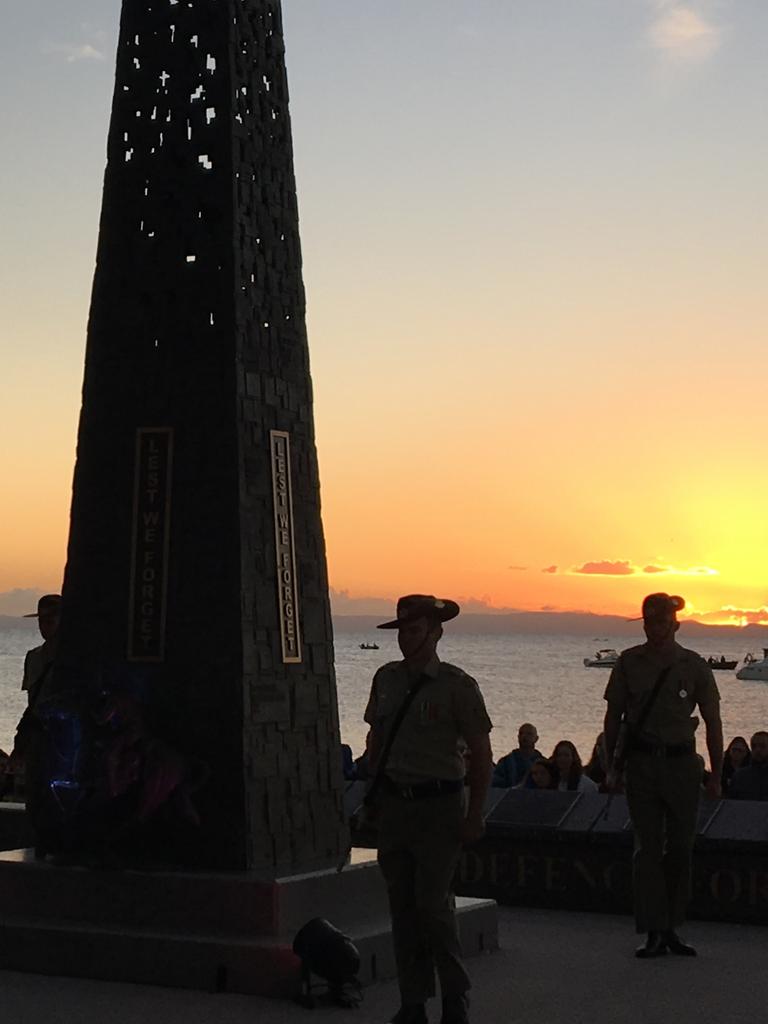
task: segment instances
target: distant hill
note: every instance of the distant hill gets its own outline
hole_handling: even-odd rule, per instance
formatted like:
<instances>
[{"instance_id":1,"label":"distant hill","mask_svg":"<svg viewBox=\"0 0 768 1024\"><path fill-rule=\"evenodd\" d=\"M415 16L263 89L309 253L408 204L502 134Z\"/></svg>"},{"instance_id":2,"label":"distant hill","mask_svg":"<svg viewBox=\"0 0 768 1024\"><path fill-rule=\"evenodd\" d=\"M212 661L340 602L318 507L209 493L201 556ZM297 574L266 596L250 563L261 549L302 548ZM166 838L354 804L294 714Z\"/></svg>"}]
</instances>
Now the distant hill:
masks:
<instances>
[{"instance_id":1,"label":"distant hill","mask_svg":"<svg viewBox=\"0 0 768 1024\"><path fill-rule=\"evenodd\" d=\"M594 639L630 636L635 633L641 638L642 631L640 622L628 622L624 617L572 612L520 612L505 614L463 613L445 627L454 634L493 635L527 634L588 636ZM746 649L768 646L768 627L753 625L742 627L705 624L686 619L681 625L681 637L703 635L716 636L738 643ZM348 634L369 635L381 621L392 614L391 608L386 615L333 615L334 630ZM0 629L27 628L33 637L37 636L37 620L4 615L0 615Z\"/></svg>"},{"instance_id":2,"label":"distant hill","mask_svg":"<svg viewBox=\"0 0 768 1024\"><path fill-rule=\"evenodd\" d=\"M595 638L627 636L637 632L638 638L642 636L641 622L628 622L624 617L572 612L516 612L508 614L487 614L469 613L461 615L446 626L451 633L462 634L486 635L512 634L575 635ZM681 625L681 637L708 634L739 641L740 645L759 647L768 644L768 627L751 625L743 627L731 626L715 626L686 619ZM368 634L382 621L381 616L361 615L334 615L333 620L337 632Z\"/></svg>"}]
</instances>

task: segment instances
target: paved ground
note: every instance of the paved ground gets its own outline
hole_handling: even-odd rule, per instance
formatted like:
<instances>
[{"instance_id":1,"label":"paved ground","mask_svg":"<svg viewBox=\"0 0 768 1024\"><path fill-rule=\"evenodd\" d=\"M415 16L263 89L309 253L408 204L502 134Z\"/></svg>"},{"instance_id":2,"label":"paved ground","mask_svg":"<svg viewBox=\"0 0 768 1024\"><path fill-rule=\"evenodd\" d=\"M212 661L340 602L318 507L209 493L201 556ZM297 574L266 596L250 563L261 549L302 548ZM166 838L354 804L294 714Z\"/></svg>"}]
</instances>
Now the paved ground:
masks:
<instances>
[{"instance_id":1,"label":"paved ground","mask_svg":"<svg viewBox=\"0 0 768 1024\"><path fill-rule=\"evenodd\" d=\"M638 961L632 956L635 940L628 918L544 911L500 909L501 951L468 962L474 983L472 1010L473 1024L688 1024L754 1024L764 1018L768 994L768 928L693 922L684 933L699 949L699 958L688 960L669 956L655 961ZM323 1024L330 1021L366 1024L384 1024L398 1001L394 982L367 988L361 1009L320 1008L310 1011L289 1003L235 995L223 995L0 972L0 1004L3 1020L17 1024L246 1024ZM432 1004L430 1021L439 1021L439 1008Z\"/></svg>"}]
</instances>

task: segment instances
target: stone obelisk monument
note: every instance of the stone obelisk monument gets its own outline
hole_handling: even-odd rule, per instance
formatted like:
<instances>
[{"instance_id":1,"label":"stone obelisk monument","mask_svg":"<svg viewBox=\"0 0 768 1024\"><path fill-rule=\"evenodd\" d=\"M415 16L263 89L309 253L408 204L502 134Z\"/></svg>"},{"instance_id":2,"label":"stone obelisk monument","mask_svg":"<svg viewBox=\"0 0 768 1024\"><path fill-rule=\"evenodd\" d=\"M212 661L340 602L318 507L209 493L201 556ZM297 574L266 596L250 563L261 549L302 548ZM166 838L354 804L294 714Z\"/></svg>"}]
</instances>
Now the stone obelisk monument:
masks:
<instances>
[{"instance_id":1,"label":"stone obelisk monument","mask_svg":"<svg viewBox=\"0 0 768 1024\"><path fill-rule=\"evenodd\" d=\"M63 675L140 691L162 736L183 752L206 760L213 774L194 798L202 820L195 865L254 870L268 876L330 866L345 848L337 708L324 543L321 522L296 198L280 4L275 0L124 0L99 241L89 327L65 584L60 656Z\"/></svg>"}]
</instances>

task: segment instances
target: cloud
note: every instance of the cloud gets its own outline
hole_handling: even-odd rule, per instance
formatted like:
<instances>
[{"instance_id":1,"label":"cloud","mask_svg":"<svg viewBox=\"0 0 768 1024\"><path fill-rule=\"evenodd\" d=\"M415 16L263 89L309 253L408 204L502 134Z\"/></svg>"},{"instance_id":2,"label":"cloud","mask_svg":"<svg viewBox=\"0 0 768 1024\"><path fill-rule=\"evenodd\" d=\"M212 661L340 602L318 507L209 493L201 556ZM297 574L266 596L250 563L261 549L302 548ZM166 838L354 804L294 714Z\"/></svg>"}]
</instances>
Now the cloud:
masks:
<instances>
[{"instance_id":1,"label":"cloud","mask_svg":"<svg viewBox=\"0 0 768 1024\"><path fill-rule=\"evenodd\" d=\"M679 576L714 576L719 575L718 570L707 566L694 566L686 568L679 568L671 566L647 565L642 570L642 574L661 574Z\"/></svg>"},{"instance_id":2,"label":"cloud","mask_svg":"<svg viewBox=\"0 0 768 1024\"><path fill-rule=\"evenodd\" d=\"M628 560L609 560L605 559L589 561L578 567L574 567L568 571L572 574L613 576L665 575L670 576L715 576L719 574L717 570L707 566L695 566L687 568L681 568L660 564L649 564L641 568Z\"/></svg>"},{"instance_id":3,"label":"cloud","mask_svg":"<svg viewBox=\"0 0 768 1024\"><path fill-rule=\"evenodd\" d=\"M707 59L717 50L721 42L722 30L707 20L694 3L688 5L671 0L655 0L653 5L658 12L649 30L650 43L655 49L674 61L685 62L693 62Z\"/></svg>"},{"instance_id":4,"label":"cloud","mask_svg":"<svg viewBox=\"0 0 768 1024\"><path fill-rule=\"evenodd\" d=\"M352 597L347 589L337 590L330 587L330 599L332 612L336 615L375 615L384 618L393 618L396 599L370 596Z\"/></svg>"},{"instance_id":5,"label":"cloud","mask_svg":"<svg viewBox=\"0 0 768 1024\"><path fill-rule=\"evenodd\" d=\"M74 44L58 43L52 43L43 45L43 52L48 54L63 55L68 63L72 63L82 61L91 61L102 62L106 60L105 54L89 43Z\"/></svg>"},{"instance_id":6,"label":"cloud","mask_svg":"<svg viewBox=\"0 0 768 1024\"><path fill-rule=\"evenodd\" d=\"M621 576L634 575L637 570L627 561L592 561L584 563L580 568L576 568L571 571L577 574Z\"/></svg>"},{"instance_id":7,"label":"cloud","mask_svg":"<svg viewBox=\"0 0 768 1024\"><path fill-rule=\"evenodd\" d=\"M527 571L528 566L514 565L508 566L508 570L513 571Z\"/></svg>"},{"instance_id":8,"label":"cloud","mask_svg":"<svg viewBox=\"0 0 768 1024\"><path fill-rule=\"evenodd\" d=\"M555 574L557 571L557 565L552 565L542 569L542 573L551 574Z\"/></svg>"},{"instance_id":9,"label":"cloud","mask_svg":"<svg viewBox=\"0 0 768 1024\"><path fill-rule=\"evenodd\" d=\"M489 614L508 614L520 611L521 609L508 606L494 606L488 597L479 598L469 597L459 595L456 599L461 607L462 613Z\"/></svg>"},{"instance_id":10,"label":"cloud","mask_svg":"<svg viewBox=\"0 0 768 1024\"><path fill-rule=\"evenodd\" d=\"M348 590L331 588L329 592L332 614L340 616L379 616L383 619L392 619L395 613L396 598L392 597L363 596L359 597L352 596ZM478 598L470 596L451 594L450 596L458 602L463 613L488 614L508 614L521 611L523 609L507 606L494 606L489 597Z\"/></svg>"},{"instance_id":11,"label":"cloud","mask_svg":"<svg viewBox=\"0 0 768 1024\"><path fill-rule=\"evenodd\" d=\"M759 608L740 608L733 606L724 606L717 610L694 614L695 619L700 622L721 625L745 626L750 625L768 625L768 606L763 606Z\"/></svg>"},{"instance_id":12,"label":"cloud","mask_svg":"<svg viewBox=\"0 0 768 1024\"><path fill-rule=\"evenodd\" d=\"M36 611L38 598L45 592L37 588L15 588L5 592L0 592L0 615L5 615L17 617Z\"/></svg>"}]
</instances>

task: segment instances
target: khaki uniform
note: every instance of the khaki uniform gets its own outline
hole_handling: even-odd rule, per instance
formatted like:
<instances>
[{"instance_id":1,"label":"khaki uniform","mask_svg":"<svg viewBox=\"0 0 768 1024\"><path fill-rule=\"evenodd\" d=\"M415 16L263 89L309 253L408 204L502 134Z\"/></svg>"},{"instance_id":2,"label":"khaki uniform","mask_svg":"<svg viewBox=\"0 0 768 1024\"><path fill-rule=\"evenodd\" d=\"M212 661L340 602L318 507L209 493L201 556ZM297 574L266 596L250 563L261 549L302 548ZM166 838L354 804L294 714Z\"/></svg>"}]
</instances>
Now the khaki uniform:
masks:
<instances>
[{"instance_id":1,"label":"khaki uniform","mask_svg":"<svg viewBox=\"0 0 768 1024\"><path fill-rule=\"evenodd\" d=\"M671 669L664 680L638 738L640 744L652 749L629 751L626 770L626 793L635 835L633 862L635 917L638 932L672 930L683 923L690 890L691 862L703 768L696 754L694 737L699 720L692 714L695 708L715 707L721 699L711 669L699 655L676 644ZM618 712L627 712L630 727L636 723L665 663L659 661L645 643L622 652L606 687L605 698Z\"/></svg>"},{"instance_id":2,"label":"khaki uniform","mask_svg":"<svg viewBox=\"0 0 768 1024\"><path fill-rule=\"evenodd\" d=\"M443 997L462 994L470 989L470 981L461 961L452 884L461 849L460 830L464 814L463 789L410 800L387 790L386 784L383 789L378 858L388 890L402 1003L423 1003L435 994L435 967L438 973ZM399 728L386 764L385 777L398 787L419 786L439 780L451 782L463 780L465 774L463 738L489 733L492 727L477 682L460 669L434 658L421 673L430 679L421 686ZM364 718L372 728L378 750L382 749L395 716L413 679L402 661L387 664L376 672Z\"/></svg>"},{"instance_id":3,"label":"khaki uniform","mask_svg":"<svg viewBox=\"0 0 768 1024\"><path fill-rule=\"evenodd\" d=\"M26 813L36 830L50 796L48 782L49 740L35 712L36 707L51 686L51 668L56 654L57 642L55 637L28 651L25 658L22 688L28 694L28 706L18 724L13 748L24 758L24 785Z\"/></svg>"},{"instance_id":4,"label":"khaki uniform","mask_svg":"<svg viewBox=\"0 0 768 1024\"><path fill-rule=\"evenodd\" d=\"M35 702L40 684L55 656L55 642L47 641L40 646L30 649L25 657L22 686L22 690L28 692L28 698L30 705Z\"/></svg>"}]
</instances>

